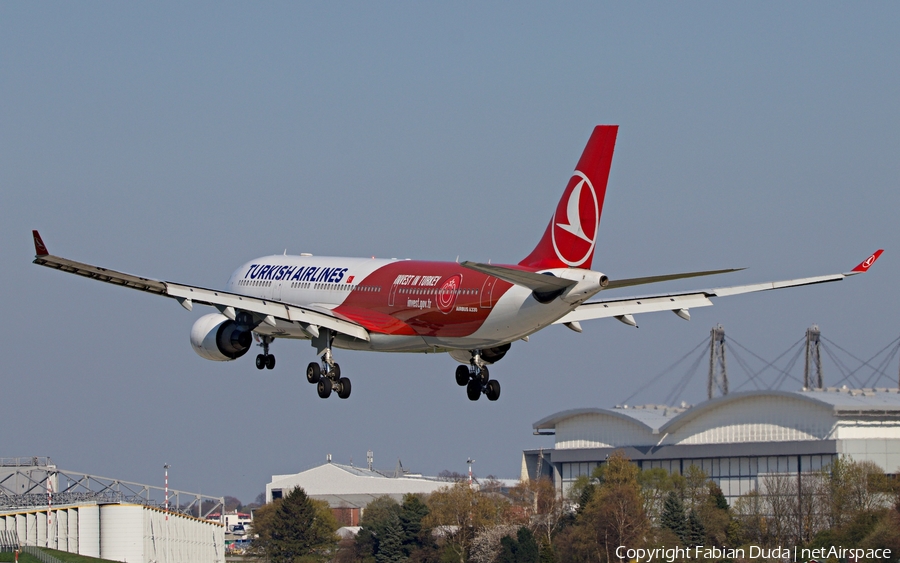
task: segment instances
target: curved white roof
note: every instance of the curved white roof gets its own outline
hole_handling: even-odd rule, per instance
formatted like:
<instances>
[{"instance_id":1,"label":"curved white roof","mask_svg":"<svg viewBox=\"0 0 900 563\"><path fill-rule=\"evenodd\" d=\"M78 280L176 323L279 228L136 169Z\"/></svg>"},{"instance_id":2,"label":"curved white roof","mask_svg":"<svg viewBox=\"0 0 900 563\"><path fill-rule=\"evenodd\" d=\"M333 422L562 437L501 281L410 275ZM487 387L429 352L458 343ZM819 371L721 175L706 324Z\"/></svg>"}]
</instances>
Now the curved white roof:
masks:
<instances>
[{"instance_id":1,"label":"curved white roof","mask_svg":"<svg viewBox=\"0 0 900 563\"><path fill-rule=\"evenodd\" d=\"M893 427L900 423L900 392L896 389L832 389L822 390L792 391L754 391L738 392L713 399L692 407L684 408L649 405L633 407L619 406L610 409L587 408L562 411L536 422L533 426L537 433L555 432L557 449L652 445L784 441L835 439L843 421L849 419L880 420Z\"/></svg>"}]
</instances>

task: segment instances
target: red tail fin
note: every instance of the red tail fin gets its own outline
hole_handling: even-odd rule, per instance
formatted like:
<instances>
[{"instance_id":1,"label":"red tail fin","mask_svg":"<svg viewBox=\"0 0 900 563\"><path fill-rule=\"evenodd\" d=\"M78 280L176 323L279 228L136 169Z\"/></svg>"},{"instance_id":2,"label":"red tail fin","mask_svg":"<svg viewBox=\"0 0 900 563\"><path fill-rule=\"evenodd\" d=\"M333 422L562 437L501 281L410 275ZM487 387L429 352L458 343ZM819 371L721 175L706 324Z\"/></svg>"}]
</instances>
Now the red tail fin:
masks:
<instances>
[{"instance_id":1,"label":"red tail fin","mask_svg":"<svg viewBox=\"0 0 900 563\"><path fill-rule=\"evenodd\" d=\"M614 149L618 125L601 125L595 127L575 170L569 181L553 216L542 238L531 254L518 264L542 269L573 267L590 269L594 252L598 228Z\"/></svg>"}]
</instances>

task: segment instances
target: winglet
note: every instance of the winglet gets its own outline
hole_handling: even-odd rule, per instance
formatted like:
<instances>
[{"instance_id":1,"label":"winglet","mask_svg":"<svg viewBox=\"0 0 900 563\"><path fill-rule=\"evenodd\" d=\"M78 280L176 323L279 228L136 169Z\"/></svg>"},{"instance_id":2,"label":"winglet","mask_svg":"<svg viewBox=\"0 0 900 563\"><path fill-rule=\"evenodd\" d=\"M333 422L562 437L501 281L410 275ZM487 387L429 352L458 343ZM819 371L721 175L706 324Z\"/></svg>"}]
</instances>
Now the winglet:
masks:
<instances>
[{"instance_id":1,"label":"winglet","mask_svg":"<svg viewBox=\"0 0 900 563\"><path fill-rule=\"evenodd\" d=\"M36 256L45 256L49 255L47 248L43 242L39 233L37 230L33 230L33 236Z\"/></svg>"},{"instance_id":2,"label":"winglet","mask_svg":"<svg viewBox=\"0 0 900 563\"><path fill-rule=\"evenodd\" d=\"M869 257L854 268L850 272L854 274L867 272L868 270L880 256L883 252L883 249L879 249Z\"/></svg>"}]
</instances>

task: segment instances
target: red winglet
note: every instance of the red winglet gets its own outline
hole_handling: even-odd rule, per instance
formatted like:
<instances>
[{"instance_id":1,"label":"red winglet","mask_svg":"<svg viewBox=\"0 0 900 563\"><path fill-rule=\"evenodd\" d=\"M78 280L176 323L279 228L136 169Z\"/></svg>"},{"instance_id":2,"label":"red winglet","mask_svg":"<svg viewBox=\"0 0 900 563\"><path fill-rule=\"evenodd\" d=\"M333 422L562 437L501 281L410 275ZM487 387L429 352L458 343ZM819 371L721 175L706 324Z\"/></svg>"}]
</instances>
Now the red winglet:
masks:
<instances>
[{"instance_id":1,"label":"red winglet","mask_svg":"<svg viewBox=\"0 0 900 563\"><path fill-rule=\"evenodd\" d=\"M45 256L49 255L47 248L43 242L39 233L37 230L33 230L33 236L36 256Z\"/></svg>"},{"instance_id":2,"label":"red winglet","mask_svg":"<svg viewBox=\"0 0 900 563\"><path fill-rule=\"evenodd\" d=\"M865 273L880 256L883 252L883 249L879 249L869 257L854 268L853 268L852 272L859 273Z\"/></svg>"}]
</instances>

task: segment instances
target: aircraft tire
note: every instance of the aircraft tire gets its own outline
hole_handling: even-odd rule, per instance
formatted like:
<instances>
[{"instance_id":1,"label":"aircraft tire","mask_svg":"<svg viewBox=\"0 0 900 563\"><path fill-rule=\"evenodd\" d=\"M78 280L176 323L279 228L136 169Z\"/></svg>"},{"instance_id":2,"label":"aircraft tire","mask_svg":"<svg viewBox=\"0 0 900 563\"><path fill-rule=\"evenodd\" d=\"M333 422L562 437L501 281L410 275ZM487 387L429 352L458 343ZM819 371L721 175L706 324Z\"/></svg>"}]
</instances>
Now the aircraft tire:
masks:
<instances>
[{"instance_id":1,"label":"aircraft tire","mask_svg":"<svg viewBox=\"0 0 900 563\"><path fill-rule=\"evenodd\" d=\"M470 372L468 366L461 365L456 368L455 376L456 382L459 386L466 386L470 379Z\"/></svg>"},{"instance_id":2,"label":"aircraft tire","mask_svg":"<svg viewBox=\"0 0 900 563\"><path fill-rule=\"evenodd\" d=\"M274 368L276 363L275 356L273 355L267 355L265 361L265 367L270 370Z\"/></svg>"},{"instance_id":3,"label":"aircraft tire","mask_svg":"<svg viewBox=\"0 0 900 563\"><path fill-rule=\"evenodd\" d=\"M487 366L482 366L479 371L479 381L482 386L487 385L489 381L489 371Z\"/></svg>"},{"instance_id":4,"label":"aircraft tire","mask_svg":"<svg viewBox=\"0 0 900 563\"><path fill-rule=\"evenodd\" d=\"M257 369L261 370L265 368L266 366L266 360L264 355L260 354L258 354L256 358L256 365Z\"/></svg>"},{"instance_id":5,"label":"aircraft tire","mask_svg":"<svg viewBox=\"0 0 900 563\"><path fill-rule=\"evenodd\" d=\"M340 367L338 363L334 363L331 370L330 374L331 378L336 379L334 380L339 380L341 376L341 372Z\"/></svg>"},{"instance_id":6,"label":"aircraft tire","mask_svg":"<svg viewBox=\"0 0 900 563\"><path fill-rule=\"evenodd\" d=\"M330 379L322 377L319 381L317 385L317 391L320 398L327 399L331 395L332 389L332 383Z\"/></svg>"},{"instance_id":7,"label":"aircraft tire","mask_svg":"<svg viewBox=\"0 0 900 563\"><path fill-rule=\"evenodd\" d=\"M340 387L340 391L338 394L339 398L343 399L347 399L351 393L351 383L349 378L344 377L339 379Z\"/></svg>"},{"instance_id":8,"label":"aircraft tire","mask_svg":"<svg viewBox=\"0 0 900 563\"><path fill-rule=\"evenodd\" d=\"M501 391L499 382L496 380L490 380L487 385L487 389L485 394L490 401L494 401L498 400Z\"/></svg>"},{"instance_id":9,"label":"aircraft tire","mask_svg":"<svg viewBox=\"0 0 900 563\"><path fill-rule=\"evenodd\" d=\"M475 380L471 380L467 385L466 391L468 399L472 401L476 401L480 398L481 394L481 386L479 382Z\"/></svg>"},{"instance_id":10,"label":"aircraft tire","mask_svg":"<svg viewBox=\"0 0 900 563\"><path fill-rule=\"evenodd\" d=\"M312 384L316 384L320 381L321 377L321 369L319 365L315 362L311 362L307 367L306 374L308 382Z\"/></svg>"}]
</instances>

